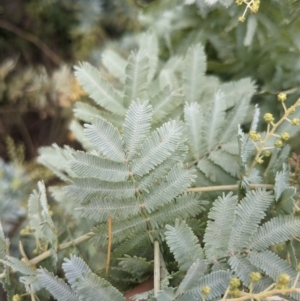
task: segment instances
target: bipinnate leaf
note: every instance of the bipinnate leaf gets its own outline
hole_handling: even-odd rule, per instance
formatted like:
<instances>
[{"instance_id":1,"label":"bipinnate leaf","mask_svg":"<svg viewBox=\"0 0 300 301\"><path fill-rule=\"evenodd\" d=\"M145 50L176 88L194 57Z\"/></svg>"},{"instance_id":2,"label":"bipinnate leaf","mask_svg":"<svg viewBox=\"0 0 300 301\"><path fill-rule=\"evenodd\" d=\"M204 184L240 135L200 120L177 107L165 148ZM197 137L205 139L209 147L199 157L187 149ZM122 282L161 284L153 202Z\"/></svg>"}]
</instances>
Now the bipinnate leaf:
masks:
<instances>
[{"instance_id":1,"label":"bipinnate leaf","mask_svg":"<svg viewBox=\"0 0 300 301\"><path fill-rule=\"evenodd\" d=\"M203 125L204 121L202 109L198 103L190 103L189 105L187 102L184 108L184 115L185 123L187 130L188 140L191 147L192 152L195 158L199 160L201 156L205 153L205 150L203 146Z\"/></svg>"},{"instance_id":2,"label":"bipinnate leaf","mask_svg":"<svg viewBox=\"0 0 300 301\"><path fill-rule=\"evenodd\" d=\"M158 301L171 301L175 300L175 289L170 287L164 287L162 290L158 291L156 299Z\"/></svg>"},{"instance_id":3,"label":"bipinnate leaf","mask_svg":"<svg viewBox=\"0 0 300 301\"><path fill-rule=\"evenodd\" d=\"M132 102L127 112L125 119L123 133L124 131L123 140L124 138L126 156L129 161L136 153L142 143L148 135L151 127L152 109L151 105L146 102L142 102L138 99Z\"/></svg>"},{"instance_id":4,"label":"bipinnate leaf","mask_svg":"<svg viewBox=\"0 0 300 301\"><path fill-rule=\"evenodd\" d=\"M147 32L142 34L139 40L139 45L141 50L143 50L146 54L149 60L149 67L148 78L147 76L148 83L151 83L155 75L157 68L159 51L158 38L155 32Z\"/></svg>"},{"instance_id":5,"label":"bipinnate leaf","mask_svg":"<svg viewBox=\"0 0 300 301\"><path fill-rule=\"evenodd\" d=\"M121 292L120 292L108 282L104 279L91 272L85 274L83 274L82 277L77 280L76 289L75 287L76 292L79 296L79 300L92 301L98 300L105 301L126 301Z\"/></svg>"},{"instance_id":6,"label":"bipinnate leaf","mask_svg":"<svg viewBox=\"0 0 300 301\"><path fill-rule=\"evenodd\" d=\"M219 90L215 94L215 95L205 116L204 127L205 138L205 142L206 152L210 152L215 145L219 143L219 138L222 132L224 126L226 106L224 97L224 93Z\"/></svg>"},{"instance_id":7,"label":"bipinnate leaf","mask_svg":"<svg viewBox=\"0 0 300 301\"><path fill-rule=\"evenodd\" d=\"M120 135L118 131L112 124L101 118L95 118L92 124L86 124L85 127L84 133L93 146L105 156L109 159L118 162L125 162L125 154L123 149L122 142Z\"/></svg>"},{"instance_id":8,"label":"bipinnate leaf","mask_svg":"<svg viewBox=\"0 0 300 301\"><path fill-rule=\"evenodd\" d=\"M177 196L181 192L183 192L191 185L194 180L195 176L194 174L194 170L184 168L182 163L179 163L173 167L167 175L164 182L162 178L160 185L155 184L149 188L149 193L145 195L145 207L148 212L150 212L156 209L160 206L164 205L168 203Z\"/></svg>"},{"instance_id":9,"label":"bipinnate leaf","mask_svg":"<svg viewBox=\"0 0 300 301\"><path fill-rule=\"evenodd\" d=\"M57 176L62 180L64 181L68 181L73 177L75 176L67 162L72 159L72 155L73 149L67 146L61 149L58 145L54 144L50 147L43 147L39 149L39 153L38 162L42 164L48 168Z\"/></svg>"},{"instance_id":10,"label":"bipinnate leaf","mask_svg":"<svg viewBox=\"0 0 300 301\"><path fill-rule=\"evenodd\" d=\"M251 236L256 230L262 218L266 215L265 211L270 206L274 199L272 193L268 191L261 189L257 189L252 191L249 191L237 207L235 215L235 219L232 226L232 232L230 237L229 246L229 251L232 252L243 248L248 247L248 242Z\"/></svg>"},{"instance_id":11,"label":"bipinnate leaf","mask_svg":"<svg viewBox=\"0 0 300 301\"><path fill-rule=\"evenodd\" d=\"M32 267L23 262L16 258L11 256L6 256L4 260L1 260L4 264L21 273L25 275L34 276L38 275L37 274L36 270Z\"/></svg>"},{"instance_id":12,"label":"bipinnate leaf","mask_svg":"<svg viewBox=\"0 0 300 301\"><path fill-rule=\"evenodd\" d=\"M30 196L28 202L28 208L29 222L31 227L35 232L38 238L44 241L48 241L52 247L56 248L57 240L57 231L49 212L47 199L45 186L43 182L38 182L38 190L34 190Z\"/></svg>"},{"instance_id":13,"label":"bipinnate leaf","mask_svg":"<svg viewBox=\"0 0 300 301\"><path fill-rule=\"evenodd\" d=\"M69 164L73 172L79 177L91 177L100 179L100 180L116 182L125 181L129 176L129 171L127 165L124 163L111 161L92 154L87 153L79 151L73 154L74 160L69 161Z\"/></svg>"},{"instance_id":14,"label":"bipinnate leaf","mask_svg":"<svg viewBox=\"0 0 300 301\"><path fill-rule=\"evenodd\" d=\"M174 227L167 225L166 226L167 231L165 233L166 241L178 264L180 270L188 270L192 264L198 260L204 257L203 251L196 236L194 234L184 221L180 221L176 219Z\"/></svg>"},{"instance_id":15,"label":"bipinnate leaf","mask_svg":"<svg viewBox=\"0 0 300 301\"><path fill-rule=\"evenodd\" d=\"M103 181L93 178L73 178L73 185L67 186L63 188L68 192L68 195L72 197L77 203L85 203L89 202L93 198L109 197L122 198L129 198L134 196L135 192L135 188L133 183L128 181L126 182L113 182Z\"/></svg>"},{"instance_id":16,"label":"bipinnate leaf","mask_svg":"<svg viewBox=\"0 0 300 301\"><path fill-rule=\"evenodd\" d=\"M300 218L295 216L281 215L273 218L258 228L257 232L253 234L247 248L252 249L259 251L267 248L272 245L282 243L292 239L295 237L299 236L300 230Z\"/></svg>"},{"instance_id":17,"label":"bipinnate leaf","mask_svg":"<svg viewBox=\"0 0 300 301\"><path fill-rule=\"evenodd\" d=\"M153 106L153 120L154 122L158 122L169 115L170 113L182 103L183 96L179 93L175 91L168 85L166 85L163 89L158 92L154 97L150 99L150 102Z\"/></svg>"},{"instance_id":18,"label":"bipinnate leaf","mask_svg":"<svg viewBox=\"0 0 300 301\"><path fill-rule=\"evenodd\" d=\"M38 276L37 274L38 279L44 288L46 288L53 296L57 301L79 301L78 297L77 296L73 290L61 279L56 276L52 273L43 268L39 268L38 271Z\"/></svg>"},{"instance_id":19,"label":"bipinnate leaf","mask_svg":"<svg viewBox=\"0 0 300 301\"><path fill-rule=\"evenodd\" d=\"M166 159L171 156L173 152L177 149L181 136L182 136L180 123L175 121L171 121L162 125L162 126L152 133L150 137L143 143L140 149L140 156L134 160L132 164L132 172L138 176L142 176L148 173L152 169L161 163Z\"/></svg>"},{"instance_id":20,"label":"bipinnate leaf","mask_svg":"<svg viewBox=\"0 0 300 301\"><path fill-rule=\"evenodd\" d=\"M263 270L265 273L275 281L277 281L277 279L278 275L284 273L288 274L292 278L296 277L297 273L286 260L281 259L277 254L268 250L264 250L266 251L258 252L250 252L248 258L252 265L253 265L259 269Z\"/></svg>"},{"instance_id":21,"label":"bipinnate leaf","mask_svg":"<svg viewBox=\"0 0 300 301\"><path fill-rule=\"evenodd\" d=\"M110 73L118 79L121 83L125 83L125 70L127 62L116 52L110 49L106 49L102 54L102 62L103 64Z\"/></svg>"},{"instance_id":22,"label":"bipinnate leaf","mask_svg":"<svg viewBox=\"0 0 300 301\"><path fill-rule=\"evenodd\" d=\"M125 115L125 110L122 104L122 100L118 93L114 89L108 82L103 79L101 74L96 68L92 66L88 63L84 62L75 67L75 75L80 84L89 95L97 104L111 112L121 115Z\"/></svg>"},{"instance_id":23,"label":"bipinnate leaf","mask_svg":"<svg viewBox=\"0 0 300 301\"><path fill-rule=\"evenodd\" d=\"M70 259L65 258L65 262L63 264L63 269L65 273L67 279L69 283L78 296L80 300L92 301L97 300L109 301L114 300L118 301L125 300L120 292L110 284L110 283L94 274L82 259L76 256L72 255Z\"/></svg>"},{"instance_id":24,"label":"bipinnate leaf","mask_svg":"<svg viewBox=\"0 0 300 301\"><path fill-rule=\"evenodd\" d=\"M81 258L71 254L70 259L66 258L64 258L64 262L62 265L62 267L65 273L66 279L67 277L68 282L71 286L73 288L75 287L78 280L82 275L91 272L91 270L87 265Z\"/></svg>"},{"instance_id":25,"label":"bipinnate leaf","mask_svg":"<svg viewBox=\"0 0 300 301\"><path fill-rule=\"evenodd\" d=\"M201 44L197 44L190 47L188 50L185 58L183 76L184 80L183 83L183 87L185 95L185 100L189 103L196 102L200 102L201 91L204 89L203 85L204 77L206 70L206 57L203 46Z\"/></svg>"},{"instance_id":26,"label":"bipinnate leaf","mask_svg":"<svg viewBox=\"0 0 300 301\"><path fill-rule=\"evenodd\" d=\"M226 195L223 193L222 197L220 196L214 201L213 206L210 211L208 215L209 220L207 223L204 239L205 244L204 249L206 257L210 260L217 260L227 254L228 245L232 229L232 225L234 220L234 214L237 203L237 197L231 192Z\"/></svg>"},{"instance_id":27,"label":"bipinnate leaf","mask_svg":"<svg viewBox=\"0 0 300 301\"><path fill-rule=\"evenodd\" d=\"M222 270L219 271L215 271L210 273L199 279L198 285L187 291L183 294L183 297L187 297L189 296L195 298L193 299L189 299L185 298L185 299L178 298L178 300L201 300L203 296L202 293L202 289L207 286L211 288L211 293L205 296L205 300L210 300L214 299L223 295L226 290L228 286L230 281L231 275L230 271L226 271Z\"/></svg>"},{"instance_id":28,"label":"bipinnate leaf","mask_svg":"<svg viewBox=\"0 0 300 301\"><path fill-rule=\"evenodd\" d=\"M186 274L184 278L180 284L176 292L176 296L177 296L192 288L197 285L198 285L199 279L204 276L204 274L207 268L207 264L203 261L198 259L198 260L191 265Z\"/></svg>"},{"instance_id":29,"label":"bipinnate leaf","mask_svg":"<svg viewBox=\"0 0 300 301\"><path fill-rule=\"evenodd\" d=\"M125 199L103 198L96 198L91 199L89 203L81 207L76 207L75 210L80 211L81 217L94 220L98 222L107 222L109 215L115 220L122 220L134 215L138 214L141 206L138 199L134 197Z\"/></svg>"},{"instance_id":30,"label":"bipinnate leaf","mask_svg":"<svg viewBox=\"0 0 300 301\"><path fill-rule=\"evenodd\" d=\"M228 261L228 264L229 262L231 268L242 282L245 286L249 287L250 283L250 275L252 272L256 272L260 271L260 269L251 264L251 263L248 258L244 255L239 254L235 254L235 255L230 257ZM261 280L257 282L252 284L253 291L256 292L260 292L267 288L267 287L273 283L273 281L270 277L266 276L262 276Z\"/></svg>"},{"instance_id":31,"label":"bipinnate leaf","mask_svg":"<svg viewBox=\"0 0 300 301\"><path fill-rule=\"evenodd\" d=\"M125 255L123 258L119 258L119 266L121 266L123 270L127 271L129 273L134 277L138 279L141 279L141 277L149 277L149 273L151 274L153 271L153 261L149 261L145 258L134 256Z\"/></svg>"},{"instance_id":32,"label":"bipinnate leaf","mask_svg":"<svg viewBox=\"0 0 300 301\"><path fill-rule=\"evenodd\" d=\"M124 94L124 105L127 109L129 107L130 103L138 98L144 98L144 94L146 90L147 80L148 80L149 64L149 60L144 51L140 50L137 52L132 52L128 60L128 64L127 64L125 73L126 73L125 87L124 89L125 93Z\"/></svg>"},{"instance_id":33,"label":"bipinnate leaf","mask_svg":"<svg viewBox=\"0 0 300 301\"><path fill-rule=\"evenodd\" d=\"M276 201L278 201L284 190L289 187L289 179L290 173L286 164L283 164L283 168L282 171L276 173L275 180L275 184L274 189Z\"/></svg>"}]
</instances>

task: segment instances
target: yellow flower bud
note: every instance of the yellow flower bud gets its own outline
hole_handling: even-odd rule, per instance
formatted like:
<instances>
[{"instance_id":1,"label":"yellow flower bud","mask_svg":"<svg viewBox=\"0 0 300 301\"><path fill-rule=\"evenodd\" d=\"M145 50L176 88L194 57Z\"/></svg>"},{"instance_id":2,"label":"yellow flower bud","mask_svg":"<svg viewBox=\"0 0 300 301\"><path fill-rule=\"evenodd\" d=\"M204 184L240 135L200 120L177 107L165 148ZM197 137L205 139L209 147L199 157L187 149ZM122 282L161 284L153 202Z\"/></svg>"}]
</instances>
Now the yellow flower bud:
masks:
<instances>
[{"instance_id":1,"label":"yellow flower bud","mask_svg":"<svg viewBox=\"0 0 300 301\"><path fill-rule=\"evenodd\" d=\"M267 150L263 152L263 156L266 157L270 157L271 153L271 152Z\"/></svg>"},{"instance_id":2,"label":"yellow flower bud","mask_svg":"<svg viewBox=\"0 0 300 301\"><path fill-rule=\"evenodd\" d=\"M289 140L290 138L290 134L287 132L285 132L281 134L281 139L285 141Z\"/></svg>"},{"instance_id":3,"label":"yellow flower bud","mask_svg":"<svg viewBox=\"0 0 300 301\"><path fill-rule=\"evenodd\" d=\"M261 274L258 272L254 272L250 273L250 281L253 283L255 283L261 280Z\"/></svg>"},{"instance_id":4,"label":"yellow flower bud","mask_svg":"<svg viewBox=\"0 0 300 301\"><path fill-rule=\"evenodd\" d=\"M233 277L230 281L230 285L232 289L237 288L241 285L240 279L236 277L234 279Z\"/></svg>"},{"instance_id":5,"label":"yellow flower bud","mask_svg":"<svg viewBox=\"0 0 300 301\"><path fill-rule=\"evenodd\" d=\"M205 294L205 296L209 294L210 294L211 290L211 287L207 286L204 286L201 291L204 296Z\"/></svg>"},{"instance_id":6,"label":"yellow flower bud","mask_svg":"<svg viewBox=\"0 0 300 301\"><path fill-rule=\"evenodd\" d=\"M256 3L255 3L251 6L250 7L251 12L255 14L256 13L257 13L259 9L259 5Z\"/></svg>"},{"instance_id":7,"label":"yellow flower bud","mask_svg":"<svg viewBox=\"0 0 300 301\"><path fill-rule=\"evenodd\" d=\"M285 286L283 285L288 285L291 279L289 275L285 273L281 274L280 274L277 279L277 284L281 285Z\"/></svg>"},{"instance_id":8,"label":"yellow flower bud","mask_svg":"<svg viewBox=\"0 0 300 301\"><path fill-rule=\"evenodd\" d=\"M245 21L245 17L241 16L238 18L238 20L241 24L242 23Z\"/></svg>"},{"instance_id":9,"label":"yellow flower bud","mask_svg":"<svg viewBox=\"0 0 300 301\"><path fill-rule=\"evenodd\" d=\"M283 145L282 141L281 140L277 140L276 142L275 140L274 146L278 148L282 147Z\"/></svg>"},{"instance_id":10,"label":"yellow flower bud","mask_svg":"<svg viewBox=\"0 0 300 301\"><path fill-rule=\"evenodd\" d=\"M287 99L287 95L284 93L279 93L277 97L278 99L278 101L283 102Z\"/></svg>"},{"instance_id":11,"label":"yellow flower bud","mask_svg":"<svg viewBox=\"0 0 300 301\"><path fill-rule=\"evenodd\" d=\"M271 113L267 113L265 114L264 115L264 120L268 123L270 123L274 121L274 118L272 114Z\"/></svg>"},{"instance_id":12,"label":"yellow flower bud","mask_svg":"<svg viewBox=\"0 0 300 301\"><path fill-rule=\"evenodd\" d=\"M18 294L17 294L13 296L12 301L21 301L21 296Z\"/></svg>"},{"instance_id":13,"label":"yellow flower bud","mask_svg":"<svg viewBox=\"0 0 300 301\"><path fill-rule=\"evenodd\" d=\"M299 118L293 118L291 121L291 125L296 126L298 126L300 122Z\"/></svg>"},{"instance_id":14,"label":"yellow flower bud","mask_svg":"<svg viewBox=\"0 0 300 301\"><path fill-rule=\"evenodd\" d=\"M235 1L238 6L242 5L244 1L242 0L237 0Z\"/></svg>"},{"instance_id":15,"label":"yellow flower bud","mask_svg":"<svg viewBox=\"0 0 300 301\"><path fill-rule=\"evenodd\" d=\"M256 161L258 164L261 164L265 161L260 158L257 158Z\"/></svg>"},{"instance_id":16,"label":"yellow flower bud","mask_svg":"<svg viewBox=\"0 0 300 301\"><path fill-rule=\"evenodd\" d=\"M230 290L230 292L229 292L232 297L236 298L240 297L241 294L239 293L241 293L239 289L235 288L237 289Z\"/></svg>"}]
</instances>

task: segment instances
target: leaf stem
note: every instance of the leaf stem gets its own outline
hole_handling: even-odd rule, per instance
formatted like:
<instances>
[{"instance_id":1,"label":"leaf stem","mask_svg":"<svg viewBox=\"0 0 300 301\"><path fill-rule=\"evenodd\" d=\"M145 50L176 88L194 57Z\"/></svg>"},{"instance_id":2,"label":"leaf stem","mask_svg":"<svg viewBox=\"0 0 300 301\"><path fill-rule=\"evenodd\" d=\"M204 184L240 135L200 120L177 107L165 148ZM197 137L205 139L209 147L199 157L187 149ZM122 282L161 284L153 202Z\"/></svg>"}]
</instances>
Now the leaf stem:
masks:
<instances>
[{"instance_id":1,"label":"leaf stem","mask_svg":"<svg viewBox=\"0 0 300 301\"><path fill-rule=\"evenodd\" d=\"M83 235L79 237L74 240L61 244L57 249L57 251L63 250L68 248L73 245L77 245L85 241L90 239L94 233L93 232L89 232L89 233ZM53 252L54 251L50 249L35 257L29 260L27 264L34 265L35 265L38 263L51 256ZM1 274L0 275L0 279L4 278L5 276L5 274L3 273Z\"/></svg>"},{"instance_id":2,"label":"leaf stem","mask_svg":"<svg viewBox=\"0 0 300 301\"><path fill-rule=\"evenodd\" d=\"M187 189L188 192L201 192L220 191L237 190L239 189L239 185L237 184L233 185L226 185L214 186L200 187L196 187ZM249 184L249 187L250 189L263 188L270 190L274 189L274 185L270 184Z\"/></svg>"},{"instance_id":3,"label":"leaf stem","mask_svg":"<svg viewBox=\"0 0 300 301\"><path fill-rule=\"evenodd\" d=\"M154 242L154 297L157 297L157 294L160 289L160 250L159 243L156 239Z\"/></svg>"}]
</instances>

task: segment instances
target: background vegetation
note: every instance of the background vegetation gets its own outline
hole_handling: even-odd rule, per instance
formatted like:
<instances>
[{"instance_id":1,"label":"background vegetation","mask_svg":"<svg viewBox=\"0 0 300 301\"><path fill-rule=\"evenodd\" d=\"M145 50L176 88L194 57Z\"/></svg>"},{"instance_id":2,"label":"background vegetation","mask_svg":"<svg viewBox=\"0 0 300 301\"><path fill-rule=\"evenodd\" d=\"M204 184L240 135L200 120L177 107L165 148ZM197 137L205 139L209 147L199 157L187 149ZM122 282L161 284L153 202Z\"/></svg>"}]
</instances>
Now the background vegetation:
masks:
<instances>
[{"instance_id":1,"label":"background vegetation","mask_svg":"<svg viewBox=\"0 0 300 301\"><path fill-rule=\"evenodd\" d=\"M160 0L150 1L112 0L65 0L61 1L51 0L1 1L0 12L0 153L1 160L0 185L0 217L5 231L12 241L12 255L18 256L19 231L26 227L26 204L29 195L39 179L54 185L62 183L53 173L36 162L39 147L55 143L60 146L66 144L78 150L82 150L84 146L76 140L70 125L73 118L72 106L80 100L87 104L91 104L87 94L78 83L73 74L73 66L80 61L87 61L99 68L107 81L119 88L114 71L103 65L102 54L105 49L112 49L126 59L139 43L138 34L150 29L158 38L158 69L166 64L171 57L184 57L191 45L202 44L207 58L205 86L213 90L220 82L238 80L249 77L256 86L256 91L251 100L252 105L258 104L262 113L271 112L277 120L282 116L282 105L274 100L279 92L288 94L287 107L293 104L300 96L300 0L260 1L257 14L251 13L244 2L225 0L216 1ZM289 162L292 175L292 186L299 190L300 161L298 155L300 146L298 133L290 142L292 148ZM83 228L77 228L76 218L67 216L67 224L61 224L61 242L66 237L77 236L88 231L92 223L87 222ZM50 202L54 220L60 224L66 214L63 210L73 210L65 206L59 206L50 198ZM247 133L250 128L252 110L244 118L242 126ZM81 250L90 262L96 255L96 250L92 248L88 252ZM25 234L23 244L30 248L31 241ZM263 130L265 125L261 123L257 130ZM99 268L104 266L100 259ZM239 19L245 14L245 20Z\"/></svg>"}]
</instances>

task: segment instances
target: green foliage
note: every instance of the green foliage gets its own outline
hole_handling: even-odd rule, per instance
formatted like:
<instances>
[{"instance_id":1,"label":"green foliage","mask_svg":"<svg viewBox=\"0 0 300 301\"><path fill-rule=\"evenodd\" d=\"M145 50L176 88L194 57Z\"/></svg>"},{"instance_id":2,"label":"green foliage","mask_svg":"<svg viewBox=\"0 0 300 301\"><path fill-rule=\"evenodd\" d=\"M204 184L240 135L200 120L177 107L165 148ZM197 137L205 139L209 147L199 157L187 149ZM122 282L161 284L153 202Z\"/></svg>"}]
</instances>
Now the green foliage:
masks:
<instances>
[{"instance_id":1,"label":"green foliage","mask_svg":"<svg viewBox=\"0 0 300 301\"><path fill-rule=\"evenodd\" d=\"M300 234L298 191L290 183L290 171L286 163L290 148L285 139L296 135L298 131L300 101L296 101L291 108L282 101L283 113L281 118L268 122L263 132L259 130L260 108L252 106L251 99L259 88L272 93L276 80L268 86L263 82L257 85L249 78L241 78L244 73L235 74L238 67L255 54L264 57L255 44L269 41L261 26L267 22L271 28L274 22L256 14L247 17L247 30L232 19L238 9L231 1L186 1L186 5L169 1L152 3L146 10L140 21L152 23L151 30L136 36L136 45L127 59L109 47L103 52L101 69L81 62L75 69L75 76L91 99L76 103L74 110L76 119L70 126L77 139L84 146L82 151L56 145L40 148L38 161L54 172L61 180L61 185L50 188L54 198L74 216L72 222L79 224L80 237L74 238L65 224L59 224L49 208L45 186L41 181L28 200L28 227L22 232L35 238L35 248L20 246L21 260L9 253L9 243L0 227L1 280L11 301L14 292L10 281L18 279L23 288L17 288L16 293L27 291L33 300L42 296L49 299L49 293L58 300L124 300L123 291L152 277L156 279L154 291L145 292L148 300L209 300L239 298L240 291L249 295L249 299L264 299L273 294L288 294L292 300L299 300L299 275L297 257L293 244ZM103 264L98 271L92 271L99 257L97 253L100 247L107 247L106 273ZM213 71L239 80L223 83L213 75L206 75ZM248 74L262 81L263 71L248 66ZM225 29L225 33L219 41L213 27ZM57 277L56 268L61 265L66 279ZM280 4L266 8L264 3L260 9L277 10ZM288 283L279 283L283 273L287 274ZM242 55L241 45L248 47L249 55ZM197 33L199 24L204 24L202 33ZM253 281L253 272L258 273L258 281ZM179 35L188 30L187 39ZM225 62L226 68L221 70L220 62ZM77 247L83 241L89 241L83 247ZM230 17L229 28L223 24ZM93 243L96 251L88 250ZM60 255L62 250L67 250L67 255ZM282 253L278 251L279 243L283 248ZM197 4L200 15L195 14ZM211 59L214 50L217 58ZM159 269L161 278L156 280ZM162 7L168 10L161 14ZM236 51L227 51L231 46Z\"/></svg>"}]
</instances>

